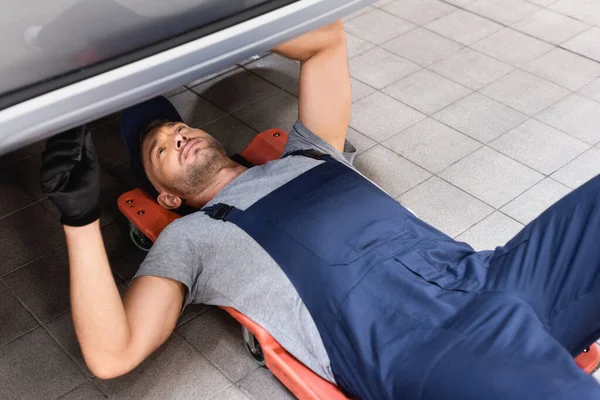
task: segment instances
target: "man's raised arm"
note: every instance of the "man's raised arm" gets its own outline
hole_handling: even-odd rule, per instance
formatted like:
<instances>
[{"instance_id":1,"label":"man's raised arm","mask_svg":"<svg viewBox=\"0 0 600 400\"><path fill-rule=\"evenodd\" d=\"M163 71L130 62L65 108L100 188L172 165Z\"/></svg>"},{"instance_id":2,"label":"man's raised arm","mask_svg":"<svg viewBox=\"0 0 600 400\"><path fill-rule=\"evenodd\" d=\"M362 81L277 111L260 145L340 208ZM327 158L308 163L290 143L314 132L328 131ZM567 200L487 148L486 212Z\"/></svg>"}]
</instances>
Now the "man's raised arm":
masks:
<instances>
[{"instance_id":1,"label":"man's raised arm","mask_svg":"<svg viewBox=\"0 0 600 400\"><path fill-rule=\"evenodd\" d=\"M306 127L340 151L343 149L351 113L351 88L348 61L346 37L342 22L338 21L292 40L274 49L276 53L301 62L299 93L299 119Z\"/></svg>"},{"instance_id":2,"label":"man's raised arm","mask_svg":"<svg viewBox=\"0 0 600 400\"><path fill-rule=\"evenodd\" d=\"M60 210L66 236L69 256L71 304L76 334L87 365L96 376L105 379L116 377L130 371L164 342L173 330L181 310L184 296L184 285L169 279L154 277L139 277L129 288L123 301L120 296L111 271L100 231L98 204L100 167L96 157L89 132L80 127L48 139L43 157L41 175L42 189Z\"/></svg>"}]
</instances>

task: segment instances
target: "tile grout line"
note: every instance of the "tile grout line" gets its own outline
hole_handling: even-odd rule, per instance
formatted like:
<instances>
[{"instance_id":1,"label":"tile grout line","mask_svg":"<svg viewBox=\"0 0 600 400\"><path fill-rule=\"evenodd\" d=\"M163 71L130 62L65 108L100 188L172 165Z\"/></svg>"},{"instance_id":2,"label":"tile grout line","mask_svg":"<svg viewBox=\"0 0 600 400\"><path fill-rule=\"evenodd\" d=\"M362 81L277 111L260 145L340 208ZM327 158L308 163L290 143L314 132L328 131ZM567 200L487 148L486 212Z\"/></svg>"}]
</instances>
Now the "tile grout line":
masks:
<instances>
[{"instance_id":1,"label":"tile grout line","mask_svg":"<svg viewBox=\"0 0 600 400\"><path fill-rule=\"evenodd\" d=\"M214 77L207 81L201 83L191 88L188 88L191 92L198 96L226 114L202 125L203 126L216 121L226 116L231 115L256 104L266 99L274 96L281 93L281 91L289 94L285 89L280 87L261 76L250 70L245 68L246 67L242 65L238 65L238 67L233 70L224 73ZM270 94L262 97L258 97L258 99L244 106L238 108L229 112L223 109L206 98L201 94L193 89L198 86L209 82L228 73L234 72L238 68L246 72L247 72L274 87L280 90L276 93Z\"/></svg>"},{"instance_id":2,"label":"tile grout line","mask_svg":"<svg viewBox=\"0 0 600 400\"><path fill-rule=\"evenodd\" d=\"M69 391L69 392L63 394L57 397L56 400L60 400L64 398L66 396L77 390L83 386L89 383L91 383L94 387L96 389L105 397L103 398L109 398L109 396L102 391L99 386L95 383L93 379L86 382L85 382Z\"/></svg>"},{"instance_id":3,"label":"tile grout line","mask_svg":"<svg viewBox=\"0 0 600 400\"><path fill-rule=\"evenodd\" d=\"M34 317L32 312L28 308L24 306L24 304L18 296L13 292L5 281L0 276L0 285L3 285L9 296L15 300L24 308L26 312L32 316L37 325L23 333L12 339L11 339L2 345L0 345L0 349L5 347L23 337L33 332L41 327L40 321Z\"/></svg>"},{"instance_id":4,"label":"tile grout line","mask_svg":"<svg viewBox=\"0 0 600 400\"><path fill-rule=\"evenodd\" d=\"M52 334L44 322L35 315L27 306L17 295L6 283L4 279L0 279L0 283L3 284L10 294L17 299L17 300L21 305L32 317L38 324L39 326L25 334L24 334L4 345L3 347L19 339L24 337L25 335L30 334L38 329L42 329L52 340L58 347L67 358L75 365L77 369L86 381L92 381L92 379L88 378L87 373L79 364L78 362L64 347ZM82 384L68 391L73 390L87 382L83 382ZM69 392L62 394L59 397L66 395Z\"/></svg>"},{"instance_id":5,"label":"tile grout line","mask_svg":"<svg viewBox=\"0 0 600 400\"><path fill-rule=\"evenodd\" d=\"M555 11L543 6L531 13L524 16L508 25L506 23L494 20L489 17L481 15L476 12L460 6L452 5L459 9L501 26L515 31L555 47L557 47L588 59L598 63L599 61L584 55L562 47L563 44L572 39L594 28L594 26L586 22ZM587 29L562 42L561 44L557 44L546 41L545 39L536 37L526 32L523 32L513 27L513 25L525 19L542 10L548 10L591 26ZM475 42L467 45L461 43L462 45L470 48L475 44L480 42L488 38L502 30L500 29L490 34L481 38ZM453 40L430 30L423 24L422 28L451 40ZM439 0L446 4L453 5L443 0ZM450 13L438 18L438 19L442 18L450 14ZM500 61L505 62L494 57L489 56ZM428 24L438 20L436 20L426 23ZM476 0L472 3L467 3L472 4L478 0Z\"/></svg>"},{"instance_id":6,"label":"tile grout line","mask_svg":"<svg viewBox=\"0 0 600 400\"><path fill-rule=\"evenodd\" d=\"M45 257L49 256L67 247L66 244L64 245L59 247L49 252L30 261L29 261L13 270L3 274L0 274L0 278L5 278L9 275L21 270L22 269L40 260Z\"/></svg>"},{"instance_id":7,"label":"tile grout line","mask_svg":"<svg viewBox=\"0 0 600 400\"><path fill-rule=\"evenodd\" d=\"M176 330L173 331L173 335L177 335L182 339L189 345L200 355L203 357L214 367L231 383L235 385L235 383L231 377L218 365L209 357L203 352L197 348L190 342L189 342L185 336L180 333Z\"/></svg>"}]
</instances>

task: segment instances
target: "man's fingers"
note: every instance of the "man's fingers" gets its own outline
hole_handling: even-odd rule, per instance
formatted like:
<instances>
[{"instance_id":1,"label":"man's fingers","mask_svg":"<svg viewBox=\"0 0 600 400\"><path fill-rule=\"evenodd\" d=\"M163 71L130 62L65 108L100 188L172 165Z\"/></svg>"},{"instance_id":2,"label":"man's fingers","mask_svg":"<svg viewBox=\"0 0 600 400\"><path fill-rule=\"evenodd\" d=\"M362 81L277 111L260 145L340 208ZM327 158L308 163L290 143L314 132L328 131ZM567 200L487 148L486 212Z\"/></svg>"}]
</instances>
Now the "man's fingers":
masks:
<instances>
[{"instance_id":1,"label":"man's fingers","mask_svg":"<svg viewBox=\"0 0 600 400\"><path fill-rule=\"evenodd\" d=\"M44 157L52 157L54 154L59 155L68 155L75 161L81 160L82 153L86 134L85 127L78 127L52 137L47 140L46 145L46 149L44 153Z\"/></svg>"},{"instance_id":2,"label":"man's fingers","mask_svg":"<svg viewBox=\"0 0 600 400\"><path fill-rule=\"evenodd\" d=\"M71 156L69 155L62 155L58 157L50 157L44 160L43 159L40 175L40 179L42 183L49 181L56 175L63 175L67 174L72 170L75 165Z\"/></svg>"},{"instance_id":3,"label":"man's fingers","mask_svg":"<svg viewBox=\"0 0 600 400\"><path fill-rule=\"evenodd\" d=\"M91 160L93 164L97 164L97 154L96 154L94 145L92 139L91 132L87 131L85 135L83 143L83 153Z\"/></svg>"},{"instance_id":4,"label":"man's fingers","mask_svg":"<svg viewBox=\"0 0 600 400\"><path fill-rule=\"evenodd\" d=\"M59 191L68 183L69 173L58 173L51 176L47 176L46 179L42 178L41 183L42 191L47 194L55 193Z\"/></svg>"}]
</instances>

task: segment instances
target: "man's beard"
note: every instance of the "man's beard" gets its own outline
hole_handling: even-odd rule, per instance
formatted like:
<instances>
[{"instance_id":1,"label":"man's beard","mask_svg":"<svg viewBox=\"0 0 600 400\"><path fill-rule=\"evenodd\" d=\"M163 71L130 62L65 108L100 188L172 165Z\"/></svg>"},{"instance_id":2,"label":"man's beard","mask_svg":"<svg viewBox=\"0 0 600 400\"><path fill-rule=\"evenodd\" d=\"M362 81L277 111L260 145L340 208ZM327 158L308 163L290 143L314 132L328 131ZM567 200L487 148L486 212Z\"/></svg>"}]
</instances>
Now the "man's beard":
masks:
<instances>
[{"instance_id":1,"label":"man's beard","mask_svg":"<svg viewBox=\"0 0 600 400\"><path fill-rule=\"evenodd\" d=\"M223 145L214 138L207 139L208 146L202 149L196 150L196 163L187 166L183 174L174 179L170 184L168 189L173 193L184 199L201 192L215 175L226 166L229 160Z\"/></svg>"}]
</instances>

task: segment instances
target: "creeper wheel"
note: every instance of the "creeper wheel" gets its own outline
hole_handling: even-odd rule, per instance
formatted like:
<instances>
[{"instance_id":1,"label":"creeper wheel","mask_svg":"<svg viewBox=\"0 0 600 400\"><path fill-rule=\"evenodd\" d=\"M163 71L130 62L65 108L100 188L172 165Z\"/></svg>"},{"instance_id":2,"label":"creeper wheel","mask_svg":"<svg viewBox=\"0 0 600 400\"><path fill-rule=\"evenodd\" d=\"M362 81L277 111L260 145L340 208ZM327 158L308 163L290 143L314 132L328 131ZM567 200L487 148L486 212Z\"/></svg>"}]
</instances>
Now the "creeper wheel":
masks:
<instances>
[{"instance_id":1,"label":"creeper wheel","mask_svg":"<svg viewBox=\"0 0 600 400\"><path fill-rule=\"evenodd\" d=\"M148 252L152 246L152 241L148 238L134 225L130 223L129 235L134 245L144 252Z\"/></svg>"},{"instance_id":2,"label":"creeper wheel","mask_svg":"<svg viewBox=\"0 0 600 400\"><path fill-rule=\"evenodd\" d=\"M262 367L266 366L264 355L261 348L259 343L252 333L246 328L242 325L242 336L244 340L245 349L255 362L257 364Z\"/></svg>"}]
</instances>

